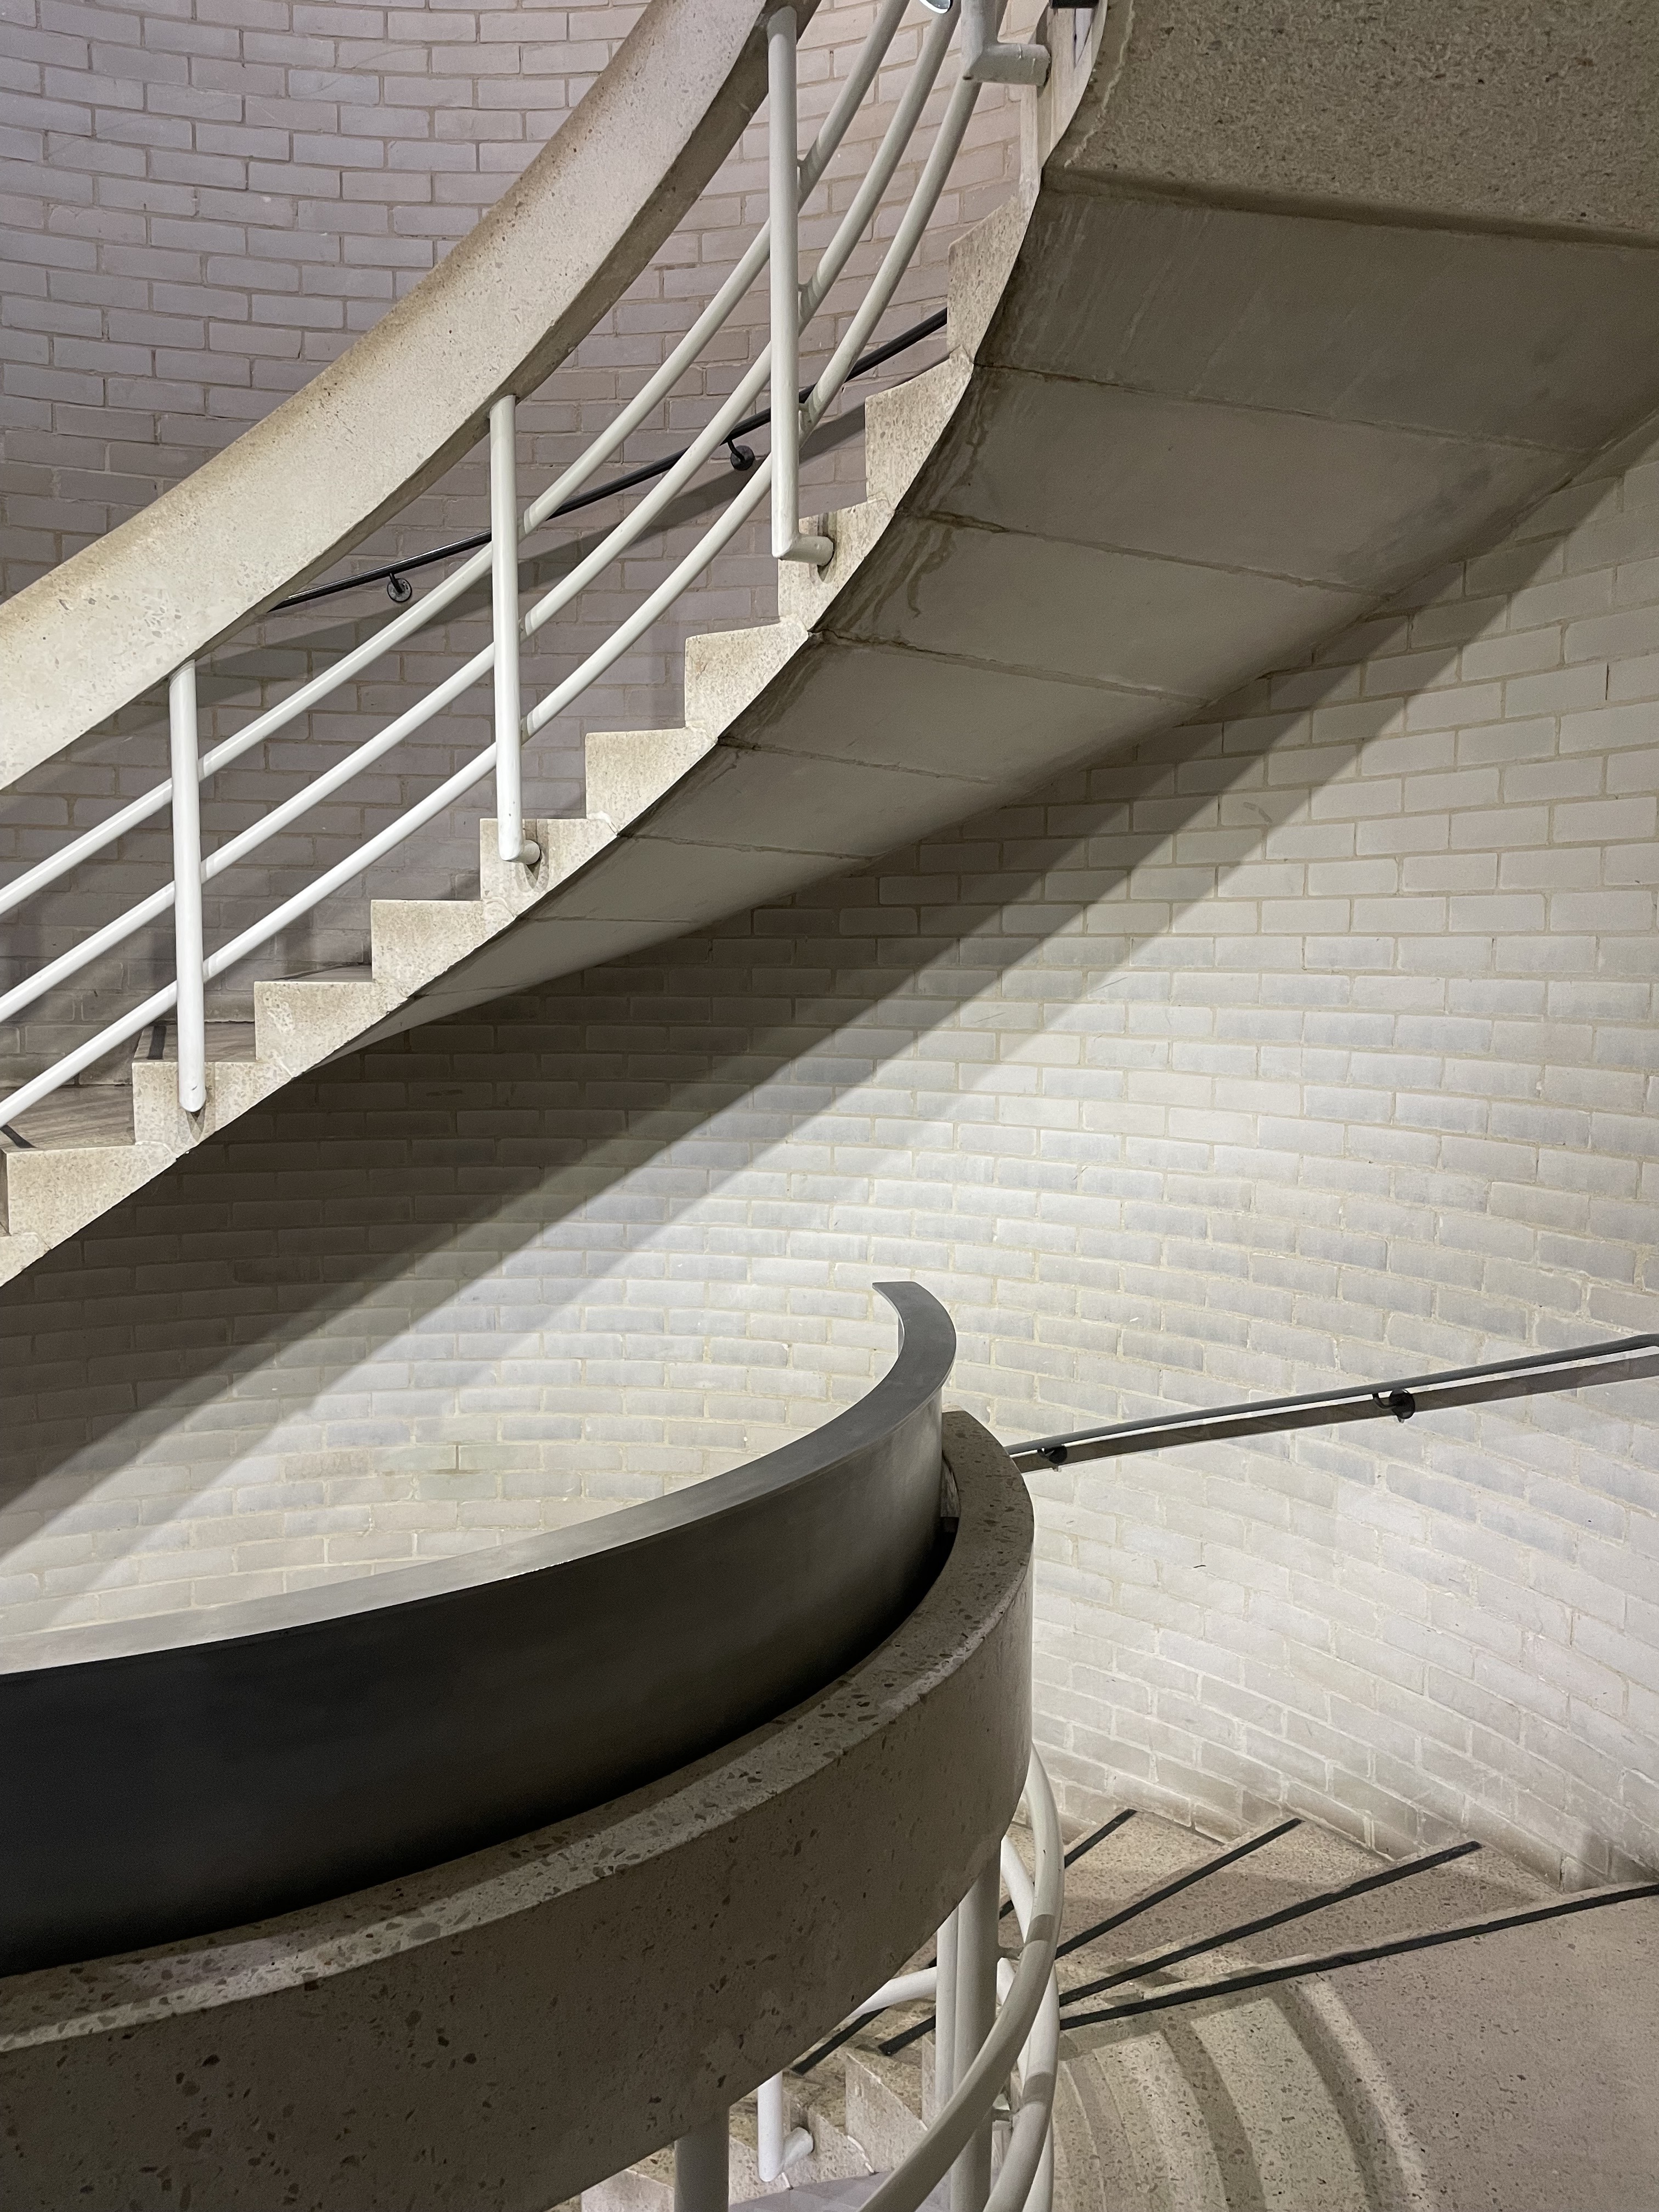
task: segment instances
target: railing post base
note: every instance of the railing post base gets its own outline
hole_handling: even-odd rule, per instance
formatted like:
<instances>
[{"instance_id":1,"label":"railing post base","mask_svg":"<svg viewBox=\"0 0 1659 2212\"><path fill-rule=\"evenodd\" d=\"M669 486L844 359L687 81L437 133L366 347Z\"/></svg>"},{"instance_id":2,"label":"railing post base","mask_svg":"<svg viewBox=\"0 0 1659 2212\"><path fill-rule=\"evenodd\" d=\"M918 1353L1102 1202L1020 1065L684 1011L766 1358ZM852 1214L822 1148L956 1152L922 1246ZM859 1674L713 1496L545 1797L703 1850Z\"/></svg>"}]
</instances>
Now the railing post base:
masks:
<instances>
[{"instance_id":1,"label":"railing post base","mask_svg":"<svg viewBox=\"0 0 1659 2212\"><path fill-rule=\"evenodd\" d=\"M769 2184L781 2179L788 2166L811 2153L816 2147L810 2133L803 2128L787 2130L783 2076L780 2072L761 2084L757 2093L757 2164L761 2179Z\"/></svg>"},{"instance_id":2,"label":"railing post base","mask_svg":"<svg viewBox=\"0 0 1659 2212\"><path fill-rule=\"evenodd\" d=\"M1047 81L1051 62L1048 48L1037 43L1001 42L996 35L1002 10L1001 0L962 0L963 33L963 77L969 82L1026 84L1041 88Z\"/></svg>"},{"instance_id":3,"label":"railing post base","mask_svg":"<svg viewBox=\"0 0 1659 2212\"><path fill-rule=\"evenodd\" d=\"M777 556L781 559L810 563L819 568L825 568L835 554L835 541L829 537L802 532Z\"/></svg>"}]
</instances>

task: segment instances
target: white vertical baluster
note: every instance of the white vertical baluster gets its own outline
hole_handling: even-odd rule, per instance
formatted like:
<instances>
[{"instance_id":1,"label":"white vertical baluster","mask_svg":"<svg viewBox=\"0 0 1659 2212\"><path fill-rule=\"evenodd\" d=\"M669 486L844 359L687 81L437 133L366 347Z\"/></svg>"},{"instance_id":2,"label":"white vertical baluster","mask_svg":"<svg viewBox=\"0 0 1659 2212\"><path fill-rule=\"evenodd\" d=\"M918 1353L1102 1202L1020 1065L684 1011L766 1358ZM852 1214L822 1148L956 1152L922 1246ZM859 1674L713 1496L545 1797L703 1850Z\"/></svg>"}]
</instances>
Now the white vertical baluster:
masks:
<instances>
[{"instance_id":1,"label":"white vertical baluster","mask_svg":"<svg viewBox=\"0 0 1659 2212\"><path fill-rule=\"evenodd\" d=\"M729 2110L722 2108L714 2118L675 2141L674 2212L727 2212L729 2199Z\"/></svg>"},{"instance_id":2,"label":"white vertical baluster","mask_svg":"<svg viewBox=\"0 0 1659 2212\"><path fill-rule=\"evenodd\" d=\"M770 381L773 544L774 558L825 564L834 554L833 540L800 532L799 477L799 405L798 392L800 295L799 279L799 168L796 82L796 16L793 6L783 6L768 16L770 264Z\"/></svg>"},{"instance_id":3,"label":"white vertical baluster","mask_svg":"<svg viewBox=\"0 0 1659 2212\"><path fill-rule=\"evenodd\" d=\"M995 2018L999 1911L1000 1891L999 1861L994 1855L957 1907L956 2081L959 2086L989 2034ZM950 2178L950 2212L983 2212L991 2185L992 2120L989 2112L953 2165Z\"/></svg>"},{"instance_id":4,"label":"white vertical baluster","mask_svg":"<svg viewBox=\"0 0 1659 2212\"><path fill-rule=\"evenodd\" d=\"M198 716L194 660L175 670L169 682L171 805L173 866L178 1079L179 1103L187 1113L199 1113L205 1104L205 1064Z\"/></svg>"},{"instance_id":5,"label":"white vertical baluster","mask_svg":"<svg viewBox=\"0 0 1659 2212\"><path fill-rule=\"evenodd\" d=\"M515 399L510 392L493 403L489 418L489 464L496 811L499 857L503 863L536 866L541 859L539 848L524 835L520 763L521 699L520 671L519 515L516 493Z\"/></svg>"},{"instance_id":6,"label":"white vertical baluster","mask_svg":"<svg viewBox=\"0 0 1659 2212\"><path fill-rule=\"evenodd\" d=\"M936 2114L950 2101L956 2082L957 1977L958 1912L955 1908L938 1929L934 2050L933 2110Z\"/></svg>"}]
</instances>

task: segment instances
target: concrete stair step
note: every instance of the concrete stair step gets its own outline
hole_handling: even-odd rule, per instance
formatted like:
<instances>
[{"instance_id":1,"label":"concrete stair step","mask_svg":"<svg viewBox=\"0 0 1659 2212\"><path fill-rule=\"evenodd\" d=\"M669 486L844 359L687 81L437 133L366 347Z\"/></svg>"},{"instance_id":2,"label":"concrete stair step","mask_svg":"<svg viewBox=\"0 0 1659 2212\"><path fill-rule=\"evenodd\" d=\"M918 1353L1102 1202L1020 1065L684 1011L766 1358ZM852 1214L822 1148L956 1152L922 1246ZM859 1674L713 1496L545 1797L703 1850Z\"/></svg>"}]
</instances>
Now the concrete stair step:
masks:
<instances>
[{"instance_id":1,"label":"concrete stair step","mask_svg":"<svg viewBox=\"0 0 1659 2212\"><path fill-rule=\"evenodd\" d=\"M872 394L865 404L868 497L826 520L837 550L824 573L785 563L777 622L689 638L684 647L685 725L676 729L592 732L586 738L587 812L581 817L526 823L544 856L534 872L500 863L493 822L481 823L480 893L475 900L373 900L370 967L256 983L252 1018L222 1026L238 1034L210 1038L207 1106L198 1117L181 1113L167 1069L177 1060L169 1026L154 1062L141 1038L130 1079L118 1054L101 1079L119 1086L120 1107L89 1108L86 1085L33 1109L15 1138L0 1130L0 1282L6 1280L295 1077L349 1048L445 1012L441 985L645 818L714 751L723 733L811 643L811 626L876 548L974 378L970 351L983 333L1018 252L1030 206L1030 195L984 222L957 246L951 285L951 356L906 383ZM591 915L580 899L562 905L573 945L611 916L603 898ZM525 957L528 981L548 972L532 947ZM659 851L647 870L660 887L665 866Z\"/></svg>"},{"instance_id":2,"label":"concrete stair step","mask_svg":"<svg viewBox=\"0 0 1659 2212\"><path fill-rule=\"evenodd\" d=\"M103 1085L67 1087L12 1121L5 1119L4 1098L0 1097L0 1158L34 1151L78 1151L103 1146L130 1146L133 1141L131 1093L130 1085Z\"/></svg>"},{"instance_id":3,"label":"concrete stair step","mask_svg":"<svg viewBox=\"0 0 1659 2212\"><path fill-rule=\"evenodd\" d=\"M0 1282L14 1275L294 1078L354 1045L410 994L535 904L615 836L611 823L586 818L531 823L544 857L533 872L502 865L496 852L495 823L480 823L480 894L471 901L375 901L371 907L371 963L254 984L251 1012L214 1017L206 1023L207 1099L198 1116L184 1114L177 1097L177 1026L170 1018L141 1032L130 1053L101 1064L98 1081L67 1086L9 1122L0 1094ZM639 767L633 788L643 804L652 787L648 761ZM672 775L679 756L670 751L659 773Z\"/></svg>"},{"instance_id":4,"label":"concrete stair step","mask_svg":"<svg viewBox=\"0 0 1659 2212\"><path fill-rule=\"evenodd\" d=\"M878 2173L799 2185L752 2202L759 2205L789 2208L789 2212L857 2212L886 2177L884 2173ZM942 2184L922 2202L926 2212L945 2212L948 2205L948 2185Z\"/></svg>"},{"instance_id":5,"label":"concrete stair step","mask_svg":"<svg viewBox=\"0 0 1659 2212\"><path fill-rule=\"evenodd\" d=\"M918 2146L925 2133L921 2061L908 2066L868 2046L859 2051L848 2053L842 2060L846 2131L876 2172L889 2171L899 2165Z\"/></svg>"}]
</instances>

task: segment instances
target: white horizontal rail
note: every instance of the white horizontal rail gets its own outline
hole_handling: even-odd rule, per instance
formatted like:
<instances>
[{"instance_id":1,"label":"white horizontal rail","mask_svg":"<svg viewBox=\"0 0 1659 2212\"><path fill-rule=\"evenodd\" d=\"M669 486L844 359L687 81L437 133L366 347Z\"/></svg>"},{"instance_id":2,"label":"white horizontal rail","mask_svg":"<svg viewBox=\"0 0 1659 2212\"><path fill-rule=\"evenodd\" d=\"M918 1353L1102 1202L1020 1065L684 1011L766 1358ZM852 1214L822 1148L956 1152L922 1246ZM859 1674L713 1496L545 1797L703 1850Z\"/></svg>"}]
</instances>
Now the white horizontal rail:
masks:
<instances>
[{"instance_id":1,"label":"white horizontal rail","mask_svg":"<svg viewBox=\"0 0 1659 2212\"><path fill-rule=\"evenodd\" d=\"M347 654L201 757L198 776L205 781L286 726L413 635L489 571L488 549L471 557L434 589ZM4 915L96 853L166 809L171 799L169 778L0 889L0 916Z\"/></svg>"},{"instance_id":2,"label":"white horizontal rail","mask_svg":"<svg viewBox=\"0 0 1659 2212\"><path fill-rule=\"evenodd\" d=\"M763 228L687 334L635 396L554 483L527 507L519 525L521 541L544 525L656 410L727 321L768 261L770 225ZM416 601L356 647L201 757L200 775L204 781L293 722L431 623L492 572L492 551L487 547L471 556ZM162 811L171 800L171 781L166 780L0 888L0 917L15 909L79 865ZM801 198L816 188L873 82L904 14L909 0L885 0L879 16L833 107L801 165ZM147 912L134 928L155 916Z\"/></svg>"},{"instance_id":3,"label":"white horizontal rail","mask_svg":"<svg viewBox=\"0 0 1659 2212\"><path fill-rule=\"evenodd\" d=\"M80 1044L49 1069L0 1100L0 1113L9 1125L68 1082L174 1008L177 996L176 984L169 983Z\"/></svg>"},{"instance_id":4,"label":"white horizontal rail","mask_svg":"<svg viewBox=\"0 0 1659 2212\"><path fill-rule=\"evenodd\" d=\"M216 978L385 856L424 824L437 817L490 773L495 761L493 744L364 845L206 958L204 969L209 980Z\"/></svg>"},{"instance_id":5,"label":"white horizontal rail","mask_svg":"<svg viewBox=\"0 0 1659 2212\"><path fill-rule=\"evenodd\" d=\"M0 1020L13 1018L173 909L176 981L118 1017L0 1104L8 1119L27 1110L176 1005L181 1020L180 1097L193 1109L202 1103L199 990L394 850L495 770L502 856L526 860L518 746L568 708L655 623L773 494L781 514L799 502L792 478L799 438L823 418L888 304L935 207L973 107L976 87L959 82L873 280L803 405L796 388L795 349L874 219L918 128L955 29L955 6L933 15L890 116L805 286L794 269L796 210L820 183L878 76L906 14L907 0L883 0L871 30L805 157L795 156L793 12L787 3L774 16L773 66L784 96L775 104L769 219L658 369L554 483L521 510L514 490L513 400L505 394L491 410L492 539L357 645L198 757L191 791L301 718L489 580L492 641L393 720L210 853L201 853L192 805L173 806L175 840L190 884L179 875L0 994ZM199 888L295 823L435 717L492 670L497 697L493 744L337 863L204 958L199 943ZM548 592L522 613L518 604L519 545L556 513L669 396L750 291L770 258L775 258L774 335L673 467ZM732 435L769 380L775 384L772 450L674 571L526 716L515 714L517 641L542 628L638 542ZM175 774L0 887L0 915L7 915L174 804ZM828 541L796 536L795 558L828 553ZM177 702L193 670L173 678Z\"/></svg>"},{"instance_id":6,"label":"white horizontal rail","mask_svg":"<svg viewBox=\"0 0 1659 2212\"><path fill-rule=\"evenodd\" d=\"M392 723L204 859L203 881L212 880L299 819L430 720L491 670L495 648L488 645ZM173 902L174 890L171 883L0 998L0 1019L4 1019L166 912Z\"/></svg>"},{"instance_id":7,"label":"white horizontal rail","mask_svg":"<svg viewBox=\"0 0 1659 2212\"><path fill-rule=\"evenodd\" d=\"M962 80L953 91L924 169L876 277L815 386L803 411L803 428L815 427L840 391L881 314L886 310L936 205L967 128L980 92L979 85Z\"/></svg>"}]
</instances>

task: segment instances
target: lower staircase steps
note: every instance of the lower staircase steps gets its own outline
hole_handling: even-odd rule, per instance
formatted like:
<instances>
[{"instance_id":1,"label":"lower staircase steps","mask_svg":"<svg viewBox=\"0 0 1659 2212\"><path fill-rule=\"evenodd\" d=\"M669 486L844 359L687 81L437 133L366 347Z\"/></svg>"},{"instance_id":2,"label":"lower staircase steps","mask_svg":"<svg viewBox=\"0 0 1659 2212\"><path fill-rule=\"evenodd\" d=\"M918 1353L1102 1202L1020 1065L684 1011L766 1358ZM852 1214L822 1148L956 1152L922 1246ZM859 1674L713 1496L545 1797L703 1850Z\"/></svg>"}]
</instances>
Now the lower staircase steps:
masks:
<instances>
[{"instance_id":1,"label":"lower staircase steps","mask_svg":"<svg viewBox=\"0 0 1659 2212\"><path fill-rule=\"evenodd\" d=\"M1094 2008L1178 1993L1176 2003L1063 2031L1055 2108L1055 2212L1460 2212L1437 2191L1384 2063L1316 1960L1350 1946L1424 1937L1562 1895L1513 1859L1455 1835L1388 1858L1315 1824L1280 1814L1226 1839L1146 1812L1124 1810L1090 1827L1070 1823L1061 1994L1126 1974L1112 1990L1066 2005L1063 2021ZM789 2124L808 2130L815 2148L769 2185L757 2176L753 2100L733 2112L732 2201L796 2205L801 2212L852 2212L915 2146L933 2113L931 2008L916 2003L862 2023L845 2043L785 2074ZM662 2153L583 2195L581 2212L672 2212L672 2153ZM1304 1975L1243 1992L1205 1996L1205 1986L1224 1977L1304 1956L1315 1960ZM932 1944L893 1972L930 1963ZM1191 1957L1160 1966L1162 1954L1191 1948ZM1005 1917L1005 1952L1017 1948L1012 1917ZM1532 1929L1495 1939L1524 1944Z\"/></svg>"}]
</instances>

